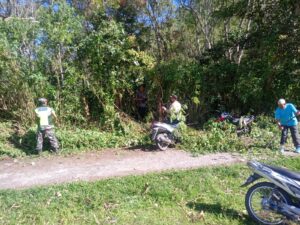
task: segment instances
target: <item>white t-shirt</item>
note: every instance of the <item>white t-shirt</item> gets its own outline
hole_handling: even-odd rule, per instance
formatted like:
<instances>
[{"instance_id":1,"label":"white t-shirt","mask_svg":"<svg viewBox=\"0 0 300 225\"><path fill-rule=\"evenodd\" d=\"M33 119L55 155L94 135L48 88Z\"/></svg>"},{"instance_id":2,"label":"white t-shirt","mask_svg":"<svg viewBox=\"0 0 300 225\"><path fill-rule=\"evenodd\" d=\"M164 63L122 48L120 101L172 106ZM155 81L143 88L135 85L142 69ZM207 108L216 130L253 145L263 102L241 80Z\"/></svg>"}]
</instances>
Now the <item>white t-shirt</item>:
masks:
<instances>
[{"instance_id":1,"label":"white t-shirt","mask_svg":"<svg viewBox=\"0 0 300 225\"><path fill-rule=\"evenodd\" d=\"M54 110L52 108L48 107L44 106L46 107L39 107L35 109L36 114L39 119L39 128L42 130L46 129L53 128L52 119L52 112L54 112Z\"/></svg>"},{"instance_id":2,"label":"white t-shirt","mask_svg":"<svg viewBox=\"0 0 300 225\"><path fill-rule=\"evenodd\" d=\"M175 113L176 114L180 112L181 108L181 105L177 100L175 101L170 105L169 110L170 113Z\"/></svg>"}]
</instances>

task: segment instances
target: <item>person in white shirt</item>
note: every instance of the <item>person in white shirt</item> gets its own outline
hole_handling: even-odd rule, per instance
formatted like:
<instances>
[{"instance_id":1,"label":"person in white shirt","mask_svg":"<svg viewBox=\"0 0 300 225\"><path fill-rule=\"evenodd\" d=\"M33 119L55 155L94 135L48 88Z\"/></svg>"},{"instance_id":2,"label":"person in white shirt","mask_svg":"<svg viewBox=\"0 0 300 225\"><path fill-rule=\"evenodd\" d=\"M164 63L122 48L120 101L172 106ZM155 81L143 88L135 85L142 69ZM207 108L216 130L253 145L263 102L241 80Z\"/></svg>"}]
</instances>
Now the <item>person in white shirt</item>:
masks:
<instances>
[{"instance_id":1,"label":"person in white shirt","mask_svg":"<svg viewBox=\"0 0 300 225\"><path fill-rule=\"evenodd\" d=\"M170 99L171 104L168 109L166 107L162 107L163 111L167 113L169 118L168 117L168 122L171 124L178 124L180 121L179 115L181 111L182 107L180 102L177 100L177 96L176 95L172 95L171 94Z\"/></svg>"}]
</instances>

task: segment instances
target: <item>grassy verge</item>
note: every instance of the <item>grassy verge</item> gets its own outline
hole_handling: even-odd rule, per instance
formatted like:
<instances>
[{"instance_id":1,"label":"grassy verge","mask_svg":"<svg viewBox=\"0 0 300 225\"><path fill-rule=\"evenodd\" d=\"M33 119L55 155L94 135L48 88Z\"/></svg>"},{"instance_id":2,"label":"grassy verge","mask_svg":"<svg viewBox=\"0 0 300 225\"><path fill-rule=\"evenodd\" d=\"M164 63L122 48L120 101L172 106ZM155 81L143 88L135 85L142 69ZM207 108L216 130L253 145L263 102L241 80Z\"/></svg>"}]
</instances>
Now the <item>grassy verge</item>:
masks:
<instances>
[{"instance_id":1,"label":"grassy verge","mask_svg":"<svg viewBox=\"0 0 300 225\"><path fill-rule=\"evenodd\" d=\"M107 148L114 148L134 146L144 144L149 142L149 138L146 134L145 129L140 125L131 121L131 122L127 124L124 130L117 132L102 131L94 127L87 129L72 127L60 127L55 129L57 138L59 139L62 154L68 154L80 152L100 150ZM22 128L17 129L12 126L11 122L0 122L0 158L11 157L21 157L34 155L38 152L35 151L36 141L36 127L26 128ZM50 145L46 141L44 149L45 149L44 154L49 154Z\"/></svg>"},{"instance_id":2,"label":"grassy verge","mask_svg":"<svg viewBox=\"0 0 300 225\"><path fill-rule=\"evenodd\" d=\"M272 122L270 118L262 116L258 118L253 126L252 134L241 138L238 138L235 132L235 127L228 123L217 123L212 120L207 122L202 129L195 129L189 128L183 132L182 142L177 147L191 152L195 154L200 154L216 152L234 152L245 153L250 151L256 154L264 154L278 149L278 143L280 135L276 127ZM147 145L151 144L149 137L149 124L139 124L128 120L123 126L124 130L117 132L107 132L94 128L85 129L70 127L60 127L56 129L57 136L61 144L62 154L67 154L79 152L100 150L107 148L111 148L128 147L140 145ZM19 157L36 154L34 149L36 144L35 135L35 128L22 128L16 131L12 126L10 122L0 122L0 158L11 157ZM47 151L43 154L49 154ZM47 146L44 148L49 149Z\"/></svg>"},{"instance_id":3,"label":"grassy verge","mask_svg":"<svg viewBox=\"0 0 300 225\"><path fill-rule=\"evenodd\" d=\"M244 198L246 190L239 187L251 172L245 166L237 165L229 167L209 168L187 171L165 173L106 180L90 183L78 183L16 191L9 190L0 192L0 224L125 224L155 224L167 225L182 224L211 224L221 225L253 224L245 213ZM300 158L282 159L274 163L300 170Z\"/></svg>"}]
</instances>

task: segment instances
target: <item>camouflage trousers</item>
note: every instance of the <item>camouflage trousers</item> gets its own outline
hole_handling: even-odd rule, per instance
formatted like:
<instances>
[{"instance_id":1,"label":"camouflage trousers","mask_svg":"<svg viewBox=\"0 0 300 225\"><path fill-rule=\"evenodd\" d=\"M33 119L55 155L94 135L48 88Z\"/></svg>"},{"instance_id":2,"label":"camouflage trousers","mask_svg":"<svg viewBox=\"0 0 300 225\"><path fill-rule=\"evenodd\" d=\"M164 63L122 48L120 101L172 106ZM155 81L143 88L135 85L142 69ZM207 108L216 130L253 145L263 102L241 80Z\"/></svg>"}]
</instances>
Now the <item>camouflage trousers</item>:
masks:
<instances>
[{"instance_id":1,"label":"camouflage trousers","mask_svg":"<svg viewBox=\"0 0 300 225\"><path fill-rule=\"evenodd\" d=\"M51 147L55 152L59 151L59 145L58 141L56 137L53 129L47 129L45 130L38 130L37 133L37 137L36 135L37 140L37 144L36 149L39 153L40 152L42 151L44 138L48 138L50 142Z\"/></svg>"}]
</instances>

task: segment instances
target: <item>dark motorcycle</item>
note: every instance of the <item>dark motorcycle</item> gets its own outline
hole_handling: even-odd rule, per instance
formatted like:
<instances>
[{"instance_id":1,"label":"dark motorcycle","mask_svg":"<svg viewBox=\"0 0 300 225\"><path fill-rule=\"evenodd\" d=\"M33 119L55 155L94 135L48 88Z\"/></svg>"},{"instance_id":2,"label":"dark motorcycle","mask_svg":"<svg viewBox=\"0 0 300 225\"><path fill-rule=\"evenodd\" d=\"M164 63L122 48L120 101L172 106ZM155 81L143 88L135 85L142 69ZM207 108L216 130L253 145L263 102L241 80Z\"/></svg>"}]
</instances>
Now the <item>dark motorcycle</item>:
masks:
<instances>
[{"instance_id":1,"label":"dark motorcycle","mask_svg":"<svg viewBox=\"0 0 300 225\"><path fill-rule=\"evenodd\" d=\"M223 112L218 119L219 122L221 122L225 120L227 120L231 123L236 126L236 130L237 136L241 136L245 134L250 134L252 129L251 127L253 122L255 118L255 116L251 115L250 116L234 117L229 113L225 112Z\"/></svg>"},{"instance_id":2,"label":"dark motorcycle","mask_svg":"<svg viewBox=\"0 0 300 225\"><path fill-rule=\"evenodd\" d=\"M300 173L277 167L268 165L256 161L252 161L247 164L253 172L253 176L252 174L241 187L245 187L261 178L267 179L269 182L259 182L249 188L245 198L245 204L248 214L252 219L260 224L269 225L275 225L284 224L289 221L300 223Z\"/></svg>"},{"instance_id":3,"label":"dark motorcycle","mask_svg":"<svg viewBox=\"0 0 300 225\"><path fill-rule=\"evenodd\" d=\"M175 133L176 132L177 124L173 125L167 124L168 123L157 122L153 122L151 126L151 140L155 142L156 146L161 150L163 151L167 149L169 146L170 145L175 144L175 143L177 140Z\"/></svg>"}]
</instances>

